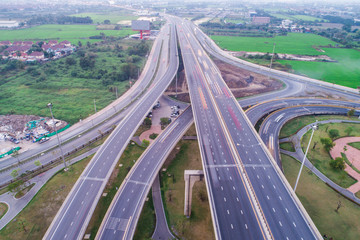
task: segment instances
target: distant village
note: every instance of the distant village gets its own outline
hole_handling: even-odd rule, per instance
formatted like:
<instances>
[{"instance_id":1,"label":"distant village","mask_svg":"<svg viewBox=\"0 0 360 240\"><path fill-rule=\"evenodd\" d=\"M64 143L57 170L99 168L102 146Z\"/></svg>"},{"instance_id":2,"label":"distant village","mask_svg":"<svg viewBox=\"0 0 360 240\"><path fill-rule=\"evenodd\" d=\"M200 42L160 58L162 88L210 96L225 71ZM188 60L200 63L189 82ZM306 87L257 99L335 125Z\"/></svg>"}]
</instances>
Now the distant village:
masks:
<instances>
[{"instance_id":1,"label":"distant village","mask_svg":"<svg viewBox=\"0 0 360 240\"><path fill-rule=\"evenodd\" d=\"M59 43L57 40L50 40L47 42L43 41L39 41L35 43L31 41L14 41L13 43L9 41L0 41L0 50L3 49L0 53L0 57L4 59L10 59L23 61L28 62L42 61L46 61L50 59L56 59L70 54L75 51L76 47L66 40Z\"/></svg>"}]
</instances>

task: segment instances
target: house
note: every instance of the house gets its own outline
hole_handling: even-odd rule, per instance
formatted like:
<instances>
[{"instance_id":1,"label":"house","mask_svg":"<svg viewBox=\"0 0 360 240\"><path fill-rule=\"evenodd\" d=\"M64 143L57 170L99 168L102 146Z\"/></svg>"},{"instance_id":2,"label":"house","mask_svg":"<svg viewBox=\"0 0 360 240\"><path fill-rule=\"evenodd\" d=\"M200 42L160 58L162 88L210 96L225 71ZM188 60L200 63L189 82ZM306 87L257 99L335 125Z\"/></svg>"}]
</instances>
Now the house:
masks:
<instances>
[{"instance_id":1,"label":"house","mask_svg":"<svg viewBox=\"0 0 360 240\"><path fill-rule=\"evenodd\" d=\"M70 42L66 40L59 43L63 45L65 45L63 46L70 47L71 46L71 42Z\"/></svg>"},{"instance_id":2,"label":"house","mask_svg":"<svg viewBox=\"0 0 360 240\"><path fill-rule=\"evenodd\" d=\"M32 47L33 43L32 41L24 41L23 40L22 45L31 45Z\"/></svg>"},{"instance_id":3,"label":"house","mask_svg":"<svg viewBox=\"0 0 360 240\"><path fill-rule=\"evenodd\" d=\"M57 40L49 40L48 44L51 46L53 46L59 43L58 42Z\"/></svg>"},{"instance_id":4,"label":"house","mask_svg":"<svg viewBox=\"0 0 360 240\"><path fill-rule=\"evenodd\" d=\"M9 46L13 44L9 41L1 41L0 44L0 46L7 46L5 45Z\"/></svg>"},{"instance_id":5,"label":"house","mask_svg":"<svg viewBox=\"0 0 360 240\"><path fill-rule=\"evenodd\" d=\"M15 41L14 40L13 45L18 45L18 46L22 45L22 41Z\"/></svg>"},{"instance_id":6,"label":"house","mask_svg":"<svg viewBox=\"0 0 360 240\"><path fill-rule=\"evenodd\" d=\"M44 59L44 53L42 52L32 52L28 57L28 59L33 59L40 60Z\"/></svg>"},{"instance_id":7,"label":"house","mask_svg":"<svg viewBox=\"0 0 360 240\"><path fill-rule=\"evenodd\" d=\"M254 16L252 19L252 24L261 25L269 24L270 22L270 17L258 17Z\"/></svg>"}]
</instances>

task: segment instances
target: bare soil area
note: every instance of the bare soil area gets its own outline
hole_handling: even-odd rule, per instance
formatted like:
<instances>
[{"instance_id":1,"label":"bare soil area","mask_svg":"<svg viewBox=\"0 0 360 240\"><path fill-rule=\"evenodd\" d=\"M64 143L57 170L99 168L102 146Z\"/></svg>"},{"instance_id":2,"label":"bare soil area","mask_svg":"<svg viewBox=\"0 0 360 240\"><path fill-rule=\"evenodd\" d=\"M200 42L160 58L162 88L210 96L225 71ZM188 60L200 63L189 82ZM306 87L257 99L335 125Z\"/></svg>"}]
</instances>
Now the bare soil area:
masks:
<instances>
[{"instance_id":1,"label":"bare soil area","mask_svg":"<svg viewBox=\"0 0 360 240\"><path fill-rule=\"evenodd\" d=\"M329 56L325 55L319 55L315 56L309 55L287 54L284 54L278 53L276 55L278 59L288 60L307 61L317 61L336 62L336 60L331 59ZM257 52L247 52L243 51L235 52L231 52L229 51L228 53L236 57L243 57L247 58L250 56L263 56L269 53ZM313 48L320 52L325 52L323 49L313 46ZM272 55L271 53L270 56Z\"/></svg>"},{"instance_id":2,"label":"bare soil area","mask_svg":"<svg viewBox=\"0 0 360 240\"><path fill-rule=\"evenodd\" d=\"M216 64L220 71L223 78L230 89L236 98L239 98L281 89L282 83L276 80L272 79L268 79L268 77L255 73L239 68L223 62L217 59L213 59L214 63ZM183 71L178 74L178 86L177 99L184 102L190 102L184 71ZM174 80L168 88L165 93L167 95L171 97L175 97L176 84Z\"/></svg>"}]
</instances>

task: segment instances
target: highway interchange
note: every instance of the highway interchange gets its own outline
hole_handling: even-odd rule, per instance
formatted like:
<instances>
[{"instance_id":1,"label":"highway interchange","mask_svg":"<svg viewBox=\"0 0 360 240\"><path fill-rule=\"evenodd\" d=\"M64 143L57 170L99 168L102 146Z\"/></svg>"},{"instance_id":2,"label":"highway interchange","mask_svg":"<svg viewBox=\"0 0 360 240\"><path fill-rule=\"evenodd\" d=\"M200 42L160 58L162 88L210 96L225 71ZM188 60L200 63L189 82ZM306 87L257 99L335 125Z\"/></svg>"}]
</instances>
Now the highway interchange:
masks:
<instances>
[{"instance_id":1,"label":"highway interchange","mask_svg":"<svg viewBox=\"0 0 360 240\"><path fill-rule=\"evenodd\" d=\"M170 17L168 22L157 39L164 39L154 44L153 52L149 57L149 66L144 69L144 83L133 93L115 107L114 112L134 103L110 121L117 123L122 120L91 161L68 196L45 235L43 239L81 239L93 212L110 175L127 144L142 120L173 79L178 67L177 40L180 43L192 105L163 132L137 162L120 188L108 211L97 236L98 239L132 239L141 210L152 183L166 157L194 119L203 163L216 239L231 239L235 238L254 239L319 239L319 233L284 177L276 163L279 163L277 139L281 124L294 116L316 113L346 114L350 107L359 107L358 103L321 99L282 99L275 103L269 102L255 106L247 112L247 117L223 80L219 71L206 52L226 62L249 70L280 79L285 82L286 87L278 92L266 94L240 101L241 106L253 105L258 102L278 97L292 96L300 93L307 89L316 89L338 95L351 100L359 100L359 96L347 89L339 88L308 81L304 84L300 79L245 64L225 56L223 52L215 47L206 36L189 22ZM99 114L96 123L90 121L75 130L68 138L87 133L86 129L105 123L111 114ZM260 137L251 126L267 113L285 107L305 104L318 106L299 106L280 111L265 120L260 130ZM54 146L53 141L43 145L41 151ZM0 174L0 181L7 181L5 174ZM136 99L143 90L147 90L144 95ZM23 158L35 155L32 151ZM348 108L333 107L341 105ZM2 167L12 165L8 162ZM271 146L270 151L265 146ZM64 134L63 142L67 139Z\"/></svg>"}]
</instances>

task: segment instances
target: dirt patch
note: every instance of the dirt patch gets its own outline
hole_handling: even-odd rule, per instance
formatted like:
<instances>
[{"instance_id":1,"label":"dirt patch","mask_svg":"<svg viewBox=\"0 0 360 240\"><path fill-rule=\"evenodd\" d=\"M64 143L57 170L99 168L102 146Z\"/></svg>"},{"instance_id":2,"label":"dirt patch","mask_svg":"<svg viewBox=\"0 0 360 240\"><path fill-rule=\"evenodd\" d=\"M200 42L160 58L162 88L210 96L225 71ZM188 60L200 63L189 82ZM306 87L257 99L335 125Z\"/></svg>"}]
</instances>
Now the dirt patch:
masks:
<instances>
[{"instance_id":1,"label":"dirt patch","mask_svg":"<svg viewBox=\"0 0 360 240\"><path fill-rule=\"evenodd\" d=\"M268 77L255 73L245 70L223 62L217 59L213 59L214 63L216 64L220 71L223 78L236 98L239 98L281 89L282 83L276 80L272 79L268 79ZM190 102L190 99L187 86L184 72L183 71L179 73L178 82L178 90L177 99L184 102ZM173 97L175 96L175 82L174 80L164 94Z\"/></svg>"}]
</instances>

